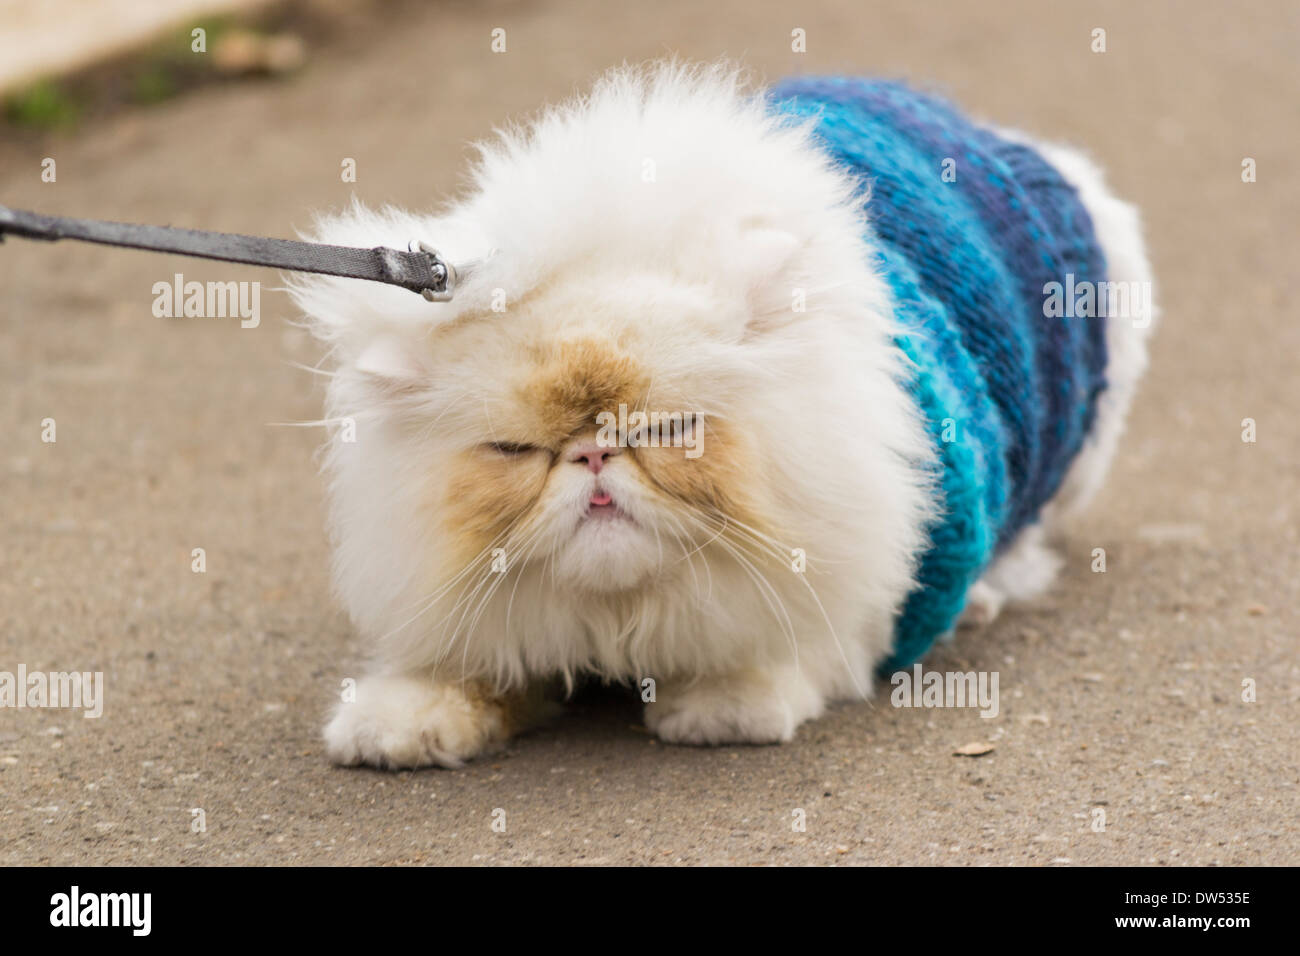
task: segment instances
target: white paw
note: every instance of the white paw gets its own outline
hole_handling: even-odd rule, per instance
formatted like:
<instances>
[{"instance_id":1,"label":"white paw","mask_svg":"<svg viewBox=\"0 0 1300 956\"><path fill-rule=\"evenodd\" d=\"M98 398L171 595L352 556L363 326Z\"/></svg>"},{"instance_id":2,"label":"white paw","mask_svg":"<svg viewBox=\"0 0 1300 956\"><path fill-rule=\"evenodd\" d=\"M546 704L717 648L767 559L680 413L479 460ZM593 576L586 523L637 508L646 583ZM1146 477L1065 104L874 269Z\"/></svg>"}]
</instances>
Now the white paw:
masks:
<instances>
[{"instance_id":1,"label":"white paw","mask_svg":"<svg viewBox=\"0 0 1300 956\"><path fill-rule=\"evenodd\" d=\"M436 766L455 768L477 755L502 744L509 735L504 708L473 684L435 684L426 678L371 676L358 682L355 701L341 703L323 732L330 759L340 765L365 764L390 769Z\"/></svg>"},{"instance_id":2,"label":"white paw","mask_svg":"<svg viewBox=\"0 0 1300 956\"><path fill-rule=\"evenodd\" d=\"M1005 602L1005 597L1000 591L983 580L978 580L969 590L966 605L958 622L958 627L969 628L981 628L990 625L998 616Z\"/></svg>"},{"instance_id":3,"label":"white paw","mask_svg":"<svg viewBox=\"0 0 1300 956\"><path fill-rule=\"evenodd\" d=\"M700 680L684 687L681 691L661 690L658 700L645 706L646 726L664 741L677 744L711 745L731 743L767 744L786 742L792 739L796 727L805 720L821 714L823 697L806 681L792 674L781 677L760 673L738 677Z\"/></svg>"}]
</instances>

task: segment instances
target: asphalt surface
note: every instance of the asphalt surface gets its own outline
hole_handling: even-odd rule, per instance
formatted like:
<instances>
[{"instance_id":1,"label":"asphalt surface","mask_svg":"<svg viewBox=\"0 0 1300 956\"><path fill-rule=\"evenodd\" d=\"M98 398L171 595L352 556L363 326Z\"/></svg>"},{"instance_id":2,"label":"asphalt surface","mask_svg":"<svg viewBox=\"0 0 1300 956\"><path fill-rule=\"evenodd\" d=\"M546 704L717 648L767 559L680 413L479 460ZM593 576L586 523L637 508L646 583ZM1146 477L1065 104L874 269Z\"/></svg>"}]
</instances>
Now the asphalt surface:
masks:
<instances>
[{"instance_id":1,"label":"asphalt surface","mask_svg":"<svg viewBox=\"0 0 1300 956\"><path fill-rule=\"evenodd\" d=\"M361 648L330 594L314 429L271 426L319 415L320 383L290 363L315 361L272 272L83 246L5 242L0 264L0 671L103 671L104 713L95 720L67 710L0 709L0 863L178 864L536 863L1285 864L1300 859L1300 667L1297 663L1300 469L1297 50L1300 16L1293 4L1142 3L590 4L432 3L357 22L289 81L222 85L149 109L131 109L47 140L11 136L0 144L0 202L52 212L286 236L350 197L427 207L461 183L467 139L573 90L610 64L662 55L742 57L760 76L838 70L903 76L945 92L979 115L1088 147L1146 213L1164 320L1112 481L1067 542L1068 564L1055 593L932 655L928 667L999 671L1002 711L893 709L886 701L841 706L781 748L680 749L659 744L641 728L635 700L613 692L583 698L557 723L462 771L383 772L331 768L317 733L342 678L355 675ZM243 330L236 319L155 318L152 286L180 271L186 278L264 281L261 325ZM507 29L507 53L489 52L492 28ZM342 158L357 159L358 182L340 182ZM1107 29L1107 53L1090 52L1092 28ZM793 28L807 30L807 54L789 51ZM953 754L973 741L994 745L980 758ZM40 182L45 156L57 160L57 183ZM1256 159L1258 182L1242 183L1242 158ZM1107 572L1092 572L1093 548L1106 549ZM192 549L205 548L206 573L192 572ZM40 440L45 418L55 419L57 442ZM1254 419L1257 441L1242 442L1244 418Z\"/></svg>"}]
</instances>

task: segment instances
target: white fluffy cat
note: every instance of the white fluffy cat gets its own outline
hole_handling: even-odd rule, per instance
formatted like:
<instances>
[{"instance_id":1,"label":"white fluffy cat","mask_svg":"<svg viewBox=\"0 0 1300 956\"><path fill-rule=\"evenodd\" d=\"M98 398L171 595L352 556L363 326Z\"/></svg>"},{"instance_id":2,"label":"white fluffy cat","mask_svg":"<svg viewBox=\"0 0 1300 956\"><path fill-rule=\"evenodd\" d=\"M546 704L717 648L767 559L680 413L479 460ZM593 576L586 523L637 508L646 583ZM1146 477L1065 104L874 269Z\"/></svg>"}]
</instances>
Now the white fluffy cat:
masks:
<instances>
[{"instance_id":1,"label":"white fluffy cat","mask_svg":"<svg viewBox=\"0 0 1300 956\"><path fill-rule=\"evenodd\" d=\"M319 224L317 241L356 246L400 246L422 238L457 263L478 261L449 302L432 304L404 290L320 277L295 280L295 298L332 354L327 418L355 421L355 441L336 431L326 452L336 589L375 660L351 701L339 705L324 734L332 760L389 767L454 766L501 743L539 711L548 686L586 675L656 685L644 719L661 740L684 743L783 742L831 700L870 695L874 668L889 652L895 615L910 589L935 503L924 472L934 454L895 345L890 289L866 264L867 231L856 187L820 154L806 127L780 123L724 69L669 66L610 73L591 92L482 147L470 194L438 216L354 207ZM1146 358L1145 331L1114 318L1107 330L1110 387L1101 399L1095 432L1042 523L1085 501L1105 473ZM1038 147L1080 191L1116 280L1150 280L1135 210L1110 195L1097 168L1076 152ZM968 616L990 620L1004 598L1028 597L1046 587L1056 566L1039 525L1028 529L974 588ZM612 447L598 440L597 416L620 407L682 414L682 431L702 454L679 447ZM790 309L794 285L807 287L804 311Z\"/></svg>"}]
</instances>

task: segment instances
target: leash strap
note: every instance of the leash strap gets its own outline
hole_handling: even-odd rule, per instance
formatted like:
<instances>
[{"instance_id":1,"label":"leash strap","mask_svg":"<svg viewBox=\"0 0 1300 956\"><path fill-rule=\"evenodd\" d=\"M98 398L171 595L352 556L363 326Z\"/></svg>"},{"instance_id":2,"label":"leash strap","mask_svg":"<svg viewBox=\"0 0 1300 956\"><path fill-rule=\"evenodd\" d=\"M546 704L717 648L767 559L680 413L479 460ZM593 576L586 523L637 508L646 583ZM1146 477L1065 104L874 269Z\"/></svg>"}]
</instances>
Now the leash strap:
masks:
<instances>
[{"instance_id":1,"label":"leash strap","mask_svg":"<svg viewBox=\"0 0 1300 956\"><path fill-rule=\"evenodd\" d=\"M456 271L435 249L413 239L409 252L381 246L369 249L225 233L44 215L0 206L0 242L7 235L36 240L53 241L68 239L287 270L374 281L397 286L419 293L432 302L451 299L456 281Z\"/></svg>"}]
</instances>

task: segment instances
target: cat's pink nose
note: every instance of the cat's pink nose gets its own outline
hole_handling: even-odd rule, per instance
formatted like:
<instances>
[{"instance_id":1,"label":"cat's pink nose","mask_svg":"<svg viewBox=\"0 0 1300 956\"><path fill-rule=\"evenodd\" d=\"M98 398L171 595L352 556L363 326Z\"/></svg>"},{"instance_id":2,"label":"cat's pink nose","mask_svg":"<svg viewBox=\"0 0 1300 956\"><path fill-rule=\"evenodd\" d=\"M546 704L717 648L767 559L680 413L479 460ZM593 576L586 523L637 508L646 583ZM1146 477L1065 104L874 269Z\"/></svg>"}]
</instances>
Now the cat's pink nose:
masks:
<instances>
[{"instance_id":1,"label":"cat's pink nose","mask_svg":"<svg viewBox=\"0 0 1300 956\"><path fill-rule=\"evenodd\" d=\"M621 453L621 448L603 446L593 442L586 442L575 446L568 451L567 460L574 463L585 462L587 468L595 474L599 474L609 458Z\"/></svg>"}]
</instances>

